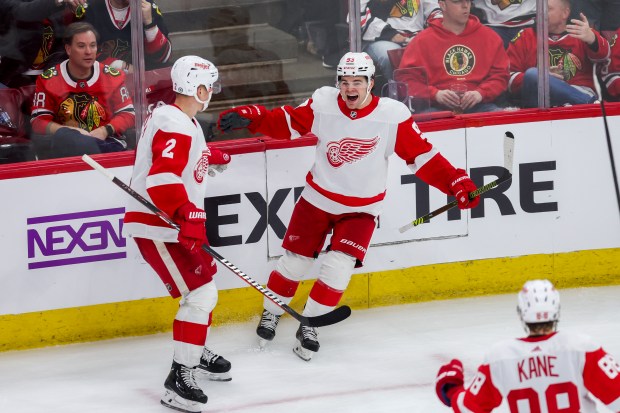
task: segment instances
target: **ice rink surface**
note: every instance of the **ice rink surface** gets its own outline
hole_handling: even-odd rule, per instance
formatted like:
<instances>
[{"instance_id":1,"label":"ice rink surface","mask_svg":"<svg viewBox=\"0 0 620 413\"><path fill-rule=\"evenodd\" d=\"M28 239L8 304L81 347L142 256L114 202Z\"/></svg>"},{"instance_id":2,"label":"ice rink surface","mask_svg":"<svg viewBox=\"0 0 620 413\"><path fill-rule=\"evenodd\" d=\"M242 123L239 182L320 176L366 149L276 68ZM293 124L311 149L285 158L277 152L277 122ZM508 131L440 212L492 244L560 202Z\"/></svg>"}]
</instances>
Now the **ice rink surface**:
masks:
<instances>
[{"instance_id":1,"label":"ice rink surface","mask_svg":"<svg viewBox=\"0 0 620 413\"><path fill-rule=\"evenodd\" d=\"M209 348L232 361L232 382L199 382L209 397L206 412L271 413L396 413L449 412L435 397L433 383L438 366L456 356L465 364L466 380L472 377L489 344L507 338L523 336L523 330L516 315L516 294L432 302L356 311L347 321L319 330L320 350L310 362L304 362L292 352L297 324L288 315L282 319L275 340L264 350L259 349L254 331L256 321L214 328L209 337ZM134 338L129 338L32 350L0 353L0 413L132 413L173 412L159 404L172 355L171 333ZM566 331L582 332L592 337L616 358L620 357L620 286L560 290L562 307L559 328ZM497 412L508 412L503 404Z\"/></svg>"}]
</instances>

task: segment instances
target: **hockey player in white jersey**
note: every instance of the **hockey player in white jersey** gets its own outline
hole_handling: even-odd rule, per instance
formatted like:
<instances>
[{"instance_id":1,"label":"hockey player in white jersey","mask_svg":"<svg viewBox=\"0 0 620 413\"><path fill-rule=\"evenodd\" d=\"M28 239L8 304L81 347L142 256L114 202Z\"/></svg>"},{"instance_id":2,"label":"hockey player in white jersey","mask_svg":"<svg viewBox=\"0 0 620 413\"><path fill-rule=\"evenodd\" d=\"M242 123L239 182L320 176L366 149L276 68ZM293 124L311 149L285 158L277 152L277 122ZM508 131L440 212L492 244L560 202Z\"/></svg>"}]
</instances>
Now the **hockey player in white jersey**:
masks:
<instances>
[{"instance_id":1,"label":"hockey player in white jersey","mask_svg":"<svg viewBox=\"0 0 620 413\"><path fill-rule=\"evenodd\" d=\"M476 188L464 170L455 168L423 137L408 108L396 100L374 96L371 92L374 83L375 65L367 53L348 53L344 55L337 67L337 87L323 87L314 92L311 98L296 108L286 106L269 111L263 106L257 105L236 107L220 114L219 127L224 132L244 127L278 139L294 139L311 132L318 137L315 162L306 179L306 185L294 209L283 243L285 252L270 275L267 286L279 299L288 304L292 299L302 278L307 274L322 248L328 234L332 231L331 242L305 305L303 316L317 316L327 313L337 306L348 284L355 267L361 266L368 249L386 191L388 159L394 152L404 160L418 177L447 194L456 196L460 208L473 208L479 203L479 197L469 200L468 194ZM264 310L256 331L263 344L273 339L282 310L269 300L264 300ZM297 343L293 351L307 362L320 348L315 328L300 325L296 333Z\"/></svg>"},{"instance_id":2,"label":"hockey player in white jersey","mask_svg":"<svg viewBox=\"0 0 620 413\"><path fill-rule=\"evenodd\" d=\"M218 70L211 62L196 56L186 56L178 59L170 71L176 98L174 104L156 107L145 122L136 152L136 157L131 182L131 187L177 222L181 231L175 230L137 201L127 208L124 223L124 233L134 239L143 257L160 277L172 297L181 297L179 308L173 323L173 344L174 352L172 366L164 385L165 394L160 403L170 408L186 412L198 412L204 409L207 397L196 381L197 374L213 380L230 381L231 363L206 347L212 313L217 301L218 295L213 277L217 269L215 260L200 247L207 241L206 237L204 204L207 176L215 173L212 169L222 170L216 165L225 165L231 160L228 154L207 146L201 127L195 117L197 112L205 110L213 93L218 91Z\"/></svg>"},{"instance_id":3,"label":"hockey player in white jersey","mask_svg":"<svg viewBox=\"0 0 620 413\"><path fill-rule=\"evenodd\" d=\"M436 381L436 392L441 401L458 413L487 413L498 407L505 398L510 413L593 413L597 411L595 403L590 394L597 398L613 412L620 412L620 364L587 336L557 332L560 310L560 295L549 280L527 281L518 295L517 310L528 337L500 342L491 348L468 388L463 388L464 378L462 363L457 358L440 368Z\"/></svg>"}]
</instances>

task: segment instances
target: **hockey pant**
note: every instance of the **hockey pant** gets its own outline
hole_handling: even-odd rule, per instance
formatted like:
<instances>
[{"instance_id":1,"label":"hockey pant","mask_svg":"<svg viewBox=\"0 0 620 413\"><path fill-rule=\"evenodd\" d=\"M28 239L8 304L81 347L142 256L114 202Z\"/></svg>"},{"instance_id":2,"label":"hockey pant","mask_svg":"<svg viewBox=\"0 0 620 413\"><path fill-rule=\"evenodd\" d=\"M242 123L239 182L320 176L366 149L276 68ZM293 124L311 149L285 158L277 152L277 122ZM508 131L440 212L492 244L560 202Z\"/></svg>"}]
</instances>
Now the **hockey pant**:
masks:
<instances>
[{"instance_id":1,"label":"hockey pant","mask_svg":"<svg viewBox=\"0 0 620 413\"><path fill-rule=\"evenodd\" d=\"M218 295L217 289L214 280L184 295L180 301L180 305L173 323L174 360L179 363L189 367L195 366L199 364L203 349L206 343L209 329L212 317L212 311L217 303Z\"/></svg>"},{"instance_id":2,"label":"hockey pant","mask_svg":"<svg viewBox=\"0 0 620 413\"><path fill-rule=\"evenodd\" d=\"M325 314L336 307L348 285L356 263L356 258L345 253L331 250L327 253L319 270L319 275L311 290L303 312L303 316L315 316ZM270 275L267 286L281 301L288 305L296 293L299 284L304 275L309 271L315 259L302 256L286 250L284 255L280 258L275 269ZM264 308L273 314L280 315L285 311L265 297Z\"/></svg>"}]
</instances>

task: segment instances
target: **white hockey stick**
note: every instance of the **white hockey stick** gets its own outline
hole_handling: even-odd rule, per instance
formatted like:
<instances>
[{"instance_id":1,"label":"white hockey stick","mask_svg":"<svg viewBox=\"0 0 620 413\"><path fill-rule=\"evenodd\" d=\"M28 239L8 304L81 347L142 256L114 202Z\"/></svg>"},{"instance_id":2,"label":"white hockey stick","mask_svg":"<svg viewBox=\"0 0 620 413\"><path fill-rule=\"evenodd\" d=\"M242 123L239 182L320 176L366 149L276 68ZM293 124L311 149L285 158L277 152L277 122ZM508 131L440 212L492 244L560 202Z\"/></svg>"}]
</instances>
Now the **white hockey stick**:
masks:
<instances>
[{"instance_id":1,"label":"white hockey stick","mask_svg":"<svg viewBox=\"0 0 620 413\"><path fill-rule=\"evenodd\" d=\"M514 150L514 136L511 132L507 131L504 137L504 167L506 171L501 177L473 191L469 194L469 198L472 199L479 195L488 191L498 186L512 178L512 173ZM426 222L430 221L430 219L458 205L458 201L455 200L425 215L415 219L415 220L399 228L400 233L403 233L412 228Z\"/></svg>"},{"instance_id":2,"label":"white hockey stick","mask_svg":"<svg viewBox=\"0 0 620 413\"><path fill-rule=\"evenodd\" d=\"M233 264L207 245L203 244L201 248L208 253L256 290L269 299L302 324L307 326L316 327L320 327L335 324L349 317L351 313L351 308L345 305L337 308L332 311L322 315L311 317L307 317L300 314L283 302L269 290L263 287ZM176 223L163 211L158 208L115 176L109 171L89 156L83 155L82 160L94 169L102 174L147 208L159 217L171 227L179 230L180 226Z\"/></svg>"}]
</instances>

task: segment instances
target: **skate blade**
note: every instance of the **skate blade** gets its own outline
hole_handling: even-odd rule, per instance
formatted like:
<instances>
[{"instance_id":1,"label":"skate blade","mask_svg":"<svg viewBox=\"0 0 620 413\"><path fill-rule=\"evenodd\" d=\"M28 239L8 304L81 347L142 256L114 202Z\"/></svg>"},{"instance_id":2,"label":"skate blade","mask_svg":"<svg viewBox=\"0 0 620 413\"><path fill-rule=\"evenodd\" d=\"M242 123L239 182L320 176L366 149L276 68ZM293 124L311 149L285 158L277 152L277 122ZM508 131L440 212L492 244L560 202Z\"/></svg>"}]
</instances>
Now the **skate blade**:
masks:
<instances>
[{"instance_id":1,"label":"skate blade","mask_svg":"<svg viewBox=\"0 0 620 413\"><path fill-rule=\"evenodd\" d=\"M306 349L302 347L300 342L298 341L296 346L293 348L293 352L304 361L310 361L315 353L316 352Z\"/></svg>"},{"instance_id":2,"label":"skate blade","mask_svg":"<svg viewBox=\"0 0 620 413\"><path fill-rule=\"evenodd\" d=\"M185 399L181 397L173 391L166 390L166 392L160 401L161 404L171 409L187 413L198 413L203 412L206 407L206 403L201 403Z\"/></svg>"},{"instance_id":3,"label":"skate blade","mask_svg":"<svg viewBox=\"0 0 620 413\"><path fill-rule=\"evenodd\" d=\"M233 380L230 372L214 373L210 372L201 368L197 368L196 371L198 378L206 379L211 381L226 382Z\"/></svg>"}]
</instances>

